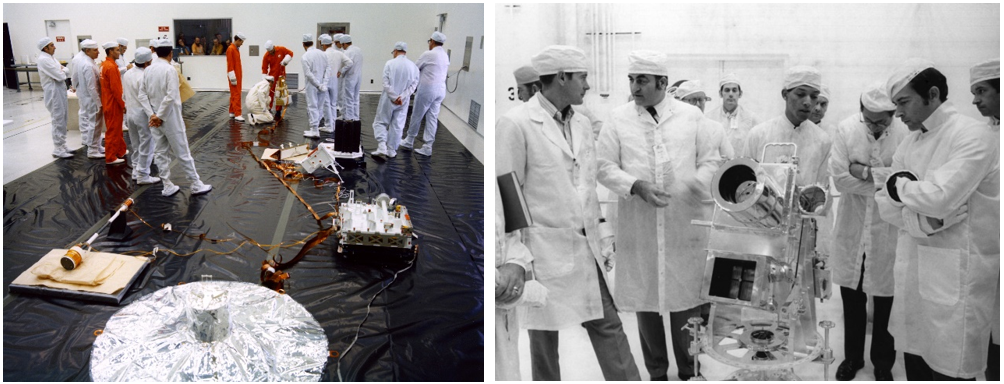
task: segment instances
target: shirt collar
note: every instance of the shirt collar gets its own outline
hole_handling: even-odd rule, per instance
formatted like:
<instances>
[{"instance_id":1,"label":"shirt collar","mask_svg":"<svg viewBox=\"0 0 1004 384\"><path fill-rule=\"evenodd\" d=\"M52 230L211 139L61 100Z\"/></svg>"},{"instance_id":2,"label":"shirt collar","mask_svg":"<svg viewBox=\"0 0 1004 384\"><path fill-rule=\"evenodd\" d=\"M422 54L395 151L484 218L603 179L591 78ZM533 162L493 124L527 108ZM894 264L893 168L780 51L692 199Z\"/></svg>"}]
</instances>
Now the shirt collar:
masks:
<instances>
[{"instance_id":1,"label":"shirt collar","mask_svg":"<svg viewBox=\"0 0 1004 384\"><path fill-rule=\"evenodd\" d=\"M997 118L991 116L990 118L989 116L989 123L987 123L991 126L999 127L1000 123L1000 120Z\"/></svg>"},{"instance_id":2,"label":"shirt collar","mask_svg":"<svg viewBox=\"0 0 1004 384\"><path fill-rule=\"evenodd\" d=\"M673 97L667 94L667 96L660 102L655 105L651 106L656 110L659 117L660 123L664 118L665 117L671 114L663 111L667 111L671 100L675 100ZM650 107L645 107L635 104L634 106L639 116L648 117L652 115L646 110Z\"/></svg>"},{"instance_id":3,"label":"shirt collar","mask_svg":"<svg viewBox=\"0 0 1004 384\"><path fill-rule=\"evenodd\" d=\"M924 128L929 133L938 129L947 123L949 118L950 118L957 112L955 107L947 102L943 102L922 124Z\"/></svg>"},{"instance_id":4,"label":"shirt collar","mask_svg":"<svg viewBox=\"0 0 1004 384\"><path fill-rule=\"evenodd\" d=\"M574 111L571 107L571 105L567 106L563 111L559 111L542 93L538 93L541 107L547 112L548 116L550 116L559 122L566 123L571 120L574 114Z\"/></svg>"},{"instance_id":5,"label":"shirt collar","mask_svg":"<svg viewBox=\"0 0 1004 384\"><path fill-rule=\"evenodd\" d=\"M797 127L788 119L786 114L782 114L780 118L781 122L780 121L781 126L787 130L798 130L806 125L809 120L807 119L798 126Z\"/></svg>"},{"instance_id":6,"label":"shirt collar","mask_svg":"<svg viewBox=\"0 0 1004 384\"><path fill-rule=\"evenodd\" d=\"M721 107L721 113L723 117L728 118L730 119L735 118L740 114L740 111L742 107L741 105L737 105L736 107L731 113L725 110L724 106Z\"/></svg>"}]
</instances>

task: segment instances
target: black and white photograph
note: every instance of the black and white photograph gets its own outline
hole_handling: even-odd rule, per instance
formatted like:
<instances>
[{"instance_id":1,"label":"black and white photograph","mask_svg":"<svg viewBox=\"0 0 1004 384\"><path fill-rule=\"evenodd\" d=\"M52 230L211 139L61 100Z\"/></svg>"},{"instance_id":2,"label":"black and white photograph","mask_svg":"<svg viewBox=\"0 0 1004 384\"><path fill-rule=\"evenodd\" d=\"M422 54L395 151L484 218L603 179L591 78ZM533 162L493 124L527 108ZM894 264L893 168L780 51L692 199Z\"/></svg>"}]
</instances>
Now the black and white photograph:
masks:
<instances>
[{"instance_id":1,"label":"black and white photograph","mask_svg":"<svg viewBox=\"0 0 1004 384\"><path fill-rule=\"evenodd\" d=\"M495 248L494 380L645 381L686 380L867 380L999 380L1000 272L999 4L581 4L497 3L495 13L495 152Z\"/></svg>"}]
</instances>

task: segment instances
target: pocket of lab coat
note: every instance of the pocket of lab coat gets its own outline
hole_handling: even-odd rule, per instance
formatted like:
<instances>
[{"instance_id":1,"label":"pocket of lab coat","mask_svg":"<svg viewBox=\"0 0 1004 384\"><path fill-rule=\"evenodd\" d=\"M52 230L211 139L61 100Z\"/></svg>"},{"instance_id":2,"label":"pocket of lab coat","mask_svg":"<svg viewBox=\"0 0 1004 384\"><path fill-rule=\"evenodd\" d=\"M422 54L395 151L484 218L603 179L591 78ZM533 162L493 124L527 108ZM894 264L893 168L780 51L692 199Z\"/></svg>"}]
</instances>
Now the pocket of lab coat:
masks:
<instances>
[{"instance_id":1,"label":"pocket of lab coat","mask_svg":"<svg viewBox=\"0 0 1004 384\"><path fill-rule=\"evenodd\" d=\"M948 306L953 306L958 302L960 293L960 250L939 248L918 245L918 259L919 289L922 298L939 305Z\"/></svg>"},{"instance_id":2,"label":"pocket of lab coat","mask_svg":"<svg viewBox=\"0 0 1004 384\"><path fill-rule=\"evenodd\" d=\"M585 236L573 229L561 228L552 228L532 227L526 229L526 244L534 259L534 272L540 278L545 280L570 274L574 268L577 256L588 251L588 244Z\"/></svg>"}]
</instances>

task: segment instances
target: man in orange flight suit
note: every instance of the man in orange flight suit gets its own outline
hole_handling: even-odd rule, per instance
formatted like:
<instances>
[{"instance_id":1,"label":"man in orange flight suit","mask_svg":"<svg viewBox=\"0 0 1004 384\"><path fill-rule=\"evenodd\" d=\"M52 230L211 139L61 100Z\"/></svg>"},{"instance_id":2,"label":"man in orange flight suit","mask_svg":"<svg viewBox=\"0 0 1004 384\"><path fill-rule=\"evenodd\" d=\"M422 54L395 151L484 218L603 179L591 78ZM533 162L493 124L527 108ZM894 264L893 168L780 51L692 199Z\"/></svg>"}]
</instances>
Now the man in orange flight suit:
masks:
<instances>
[{"instance_id":1,"label":"man in orange flight suit","mask_svg":"<svg viewBox=\"0 0 1004 384\"><path fill-rule=\"evenodd\" d=\"M106 148L105 157L107 165L125 163L123 158L126 154L126 145L124 141L122 128L125 110L125 105L119 68L116 62L120 55L117 41L103 43L106 54L106 60L101 63L100 81L102 110L106 126Z\"/></svg>"},{"instance_id":2,"label":"man in orange flight suit","mask_svg":"<svg viewBox=\"0 0 1004 384\"><path fill-rule=\"evenodd\" d=\"M243 33L239 32L234 37L234 42L228 47L226 52L228 77L230 84L229 88L230 92L230 104L229 109L230 117L243 123L244 119L242 116L241 102L242 66L241 65L239 47L242 45L246 38Z\"/></svg>"},{"instance_id":3,"label":"man in orange flight suit","mask_svg":"<svg viewBox=\"0 0 1004 384\"><path fill-rule=\"evenodd\" d=\"M282 46L275 46L270 39L265 44L265 53L262 60L262 73L264 78L271 81L269 92L269 109L273 108L274 100L274 93L277 82L275 80L286 74L285 67L292 59L294 52ZM281 107L276 110L275 115L278 119L281 115Z\"/></svg>"}]
</instances>

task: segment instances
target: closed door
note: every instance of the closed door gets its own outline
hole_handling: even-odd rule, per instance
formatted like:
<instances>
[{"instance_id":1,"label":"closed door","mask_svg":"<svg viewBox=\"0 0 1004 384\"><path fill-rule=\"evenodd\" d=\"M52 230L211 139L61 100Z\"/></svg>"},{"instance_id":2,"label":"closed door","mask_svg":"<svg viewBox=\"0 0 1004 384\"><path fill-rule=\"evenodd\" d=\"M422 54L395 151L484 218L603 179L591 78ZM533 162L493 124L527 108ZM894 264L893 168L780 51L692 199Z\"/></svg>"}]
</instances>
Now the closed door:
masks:
<instances>
[{"instance_id":1,"label":"closed door","mask_svg":"<svg viewBox=\"0 0 1004 384\"><path fill-rule=\"evenodd\" d=\"M56 49L54 56L57 60L64 60L69 61L75 53L74 45L70 33L70 24L69 20L46 20L45 24L47 36L52 39Z\"/></svg>"}]
</instances>

